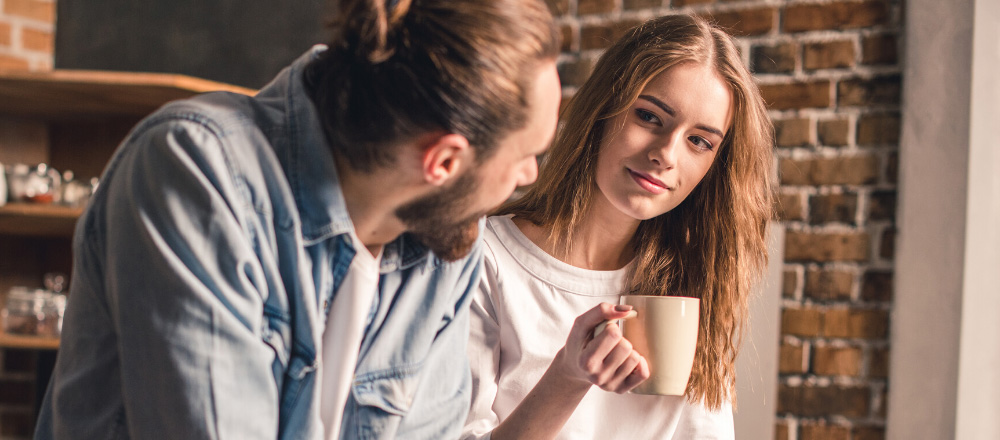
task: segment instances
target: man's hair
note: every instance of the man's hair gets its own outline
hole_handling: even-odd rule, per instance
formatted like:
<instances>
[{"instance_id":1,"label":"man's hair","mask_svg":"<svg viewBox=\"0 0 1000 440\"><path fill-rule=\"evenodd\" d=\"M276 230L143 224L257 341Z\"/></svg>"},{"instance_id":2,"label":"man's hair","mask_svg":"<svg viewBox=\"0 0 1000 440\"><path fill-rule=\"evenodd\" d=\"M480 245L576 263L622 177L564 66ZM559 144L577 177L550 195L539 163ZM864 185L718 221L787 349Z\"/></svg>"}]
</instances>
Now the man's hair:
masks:
<instances>
[{"instance_id":1,"label":"man's hair","mask_svg":"<svg viewBox=\"0 0 1000 440\"><path fill-rule=\"evenodd\" d=\"M749 294L766 265L765 227L773 216L772 195L772 126L759 90L729 35L700 18L688 15L671 15L652 19L630 30L602 55L589 79L579 88L562 115L562 127L540 170L538 181L523 197L498 210L552 228L555 248L567 253L574 242L571 232L588 212L588 204L598 190L595 178L601 142L615 117L628 110L646 85L656 76L674 66L690 62L712 67L732 93L732 121L711 167L698 186L674 210L641 222L634 238L635 261L630 270L624 293L697 297L701 299L701 316L696 355L687 394L691 401L703 400L709 408L718 409L725 400L735 398L735 360L747 315Z\"/></svg>"},{"instance_id":2,"label":"man's hair","mask_svg":"<svg viewBox=\"0 0 1000 440\"><path fill-rule=\"evenodd\" d=\"M528 94L532 79L542 61L556 58L559 50L559 33L545 2L536 0L340 0L331 25L333 35L329 47L306 69L305 80L334 153L348 161L351 167L363 171L392 164L397 144L431 132L455 133L467 137L480 163L491 155L501 139L527 122Z\"/></svg>"}]
</instances>

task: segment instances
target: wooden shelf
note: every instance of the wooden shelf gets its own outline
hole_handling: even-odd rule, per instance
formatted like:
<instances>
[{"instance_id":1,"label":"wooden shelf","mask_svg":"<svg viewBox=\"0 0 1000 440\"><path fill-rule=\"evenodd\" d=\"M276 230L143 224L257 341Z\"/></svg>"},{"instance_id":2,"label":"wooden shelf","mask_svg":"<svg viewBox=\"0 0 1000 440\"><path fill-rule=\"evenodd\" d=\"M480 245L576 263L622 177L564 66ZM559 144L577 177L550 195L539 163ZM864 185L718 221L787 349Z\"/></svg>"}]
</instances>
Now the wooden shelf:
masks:
<instances>
[{"instance_id":1,"label":"wooden shelf","mask_svg":"<svg viewBox=\"0 0 1000 440\"><path fill-rule=\"evenodd\" d=\"M250 95L255 94L254 90L228 84L176 74L72 70L56 70L45 72L4 72L0 77L0 114L19 118L74 119L113 116L144 116L169 101L188 97L208 91L228 91Z\"/></svg>"},{"instance_id":2,"label":"wooden shelf","mask_svg":"<svg viewBox=\"0 0 1000 440\"><path fill-rule=\"evenodd\" d=\"M26 336L10 334L0 331L0 347L5 348L33 349L38 350L54 350L58 349L60 342L59 338L34 336Z\"/></svg>"},{"instance_id":3,"label":"wooden shelf","mask_svg":"<svg viewBox=\"0 0 1000 440\"><path fill-rule=\"evenodd\" d=\"M0 208L0 234L48 237L72 237L76 221L83 212L83 208L78 208L48 204L10 203Z\"/></svg>"}]
</instances>

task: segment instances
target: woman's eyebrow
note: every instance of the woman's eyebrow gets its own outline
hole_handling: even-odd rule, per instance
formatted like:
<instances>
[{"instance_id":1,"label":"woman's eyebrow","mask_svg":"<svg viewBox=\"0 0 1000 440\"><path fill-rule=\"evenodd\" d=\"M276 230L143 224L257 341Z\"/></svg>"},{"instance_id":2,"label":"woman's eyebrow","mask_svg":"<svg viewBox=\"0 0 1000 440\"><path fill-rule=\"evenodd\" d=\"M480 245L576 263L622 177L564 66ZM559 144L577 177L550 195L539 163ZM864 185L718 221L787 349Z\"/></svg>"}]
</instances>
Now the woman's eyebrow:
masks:
<instances>
[{"instance_id":1,"label":"woman's eyebrow","mask_svg":"<svg viewBox=\"0 0 1000 440\"><path fill-rule=\"evenodd\" d=\"M650 95L640 95L639 98L643 99L658 107L671 116L676 116L676 111L671 107L657 98ZM712 127L701 124L694 126L701 130L718 135L720 137L724 137L724 133L720 130Z\"/></svg>"}]
</instances>

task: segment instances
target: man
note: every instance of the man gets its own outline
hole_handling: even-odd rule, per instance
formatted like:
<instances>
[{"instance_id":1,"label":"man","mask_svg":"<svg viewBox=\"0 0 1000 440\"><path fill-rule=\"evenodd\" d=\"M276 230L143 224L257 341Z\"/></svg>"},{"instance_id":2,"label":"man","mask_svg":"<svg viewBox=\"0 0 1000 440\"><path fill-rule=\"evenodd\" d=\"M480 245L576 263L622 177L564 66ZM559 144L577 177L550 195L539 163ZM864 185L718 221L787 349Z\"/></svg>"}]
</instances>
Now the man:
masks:
<instances>
[{"instance_id":1,"label":"man","mask_svg":"<svg viewBox=\"0 0 1000 440\"><path fill-rule=\"evenodd\" d=\"M559 39L545 4L536 0L426 0L364 1L342 0L331 44L308 51L253 98L217 93L169 104L140 123L119 148L75 233L73 277L60 354L39 419L36 438L272 439L277 438L455 438L466 416L469 396L466 351L469 297L477 282L482 250L478 242L479 218L537 175L535 156L543 152L554 133L560 92L554 63Z\"/></svg>"}]
</instances>

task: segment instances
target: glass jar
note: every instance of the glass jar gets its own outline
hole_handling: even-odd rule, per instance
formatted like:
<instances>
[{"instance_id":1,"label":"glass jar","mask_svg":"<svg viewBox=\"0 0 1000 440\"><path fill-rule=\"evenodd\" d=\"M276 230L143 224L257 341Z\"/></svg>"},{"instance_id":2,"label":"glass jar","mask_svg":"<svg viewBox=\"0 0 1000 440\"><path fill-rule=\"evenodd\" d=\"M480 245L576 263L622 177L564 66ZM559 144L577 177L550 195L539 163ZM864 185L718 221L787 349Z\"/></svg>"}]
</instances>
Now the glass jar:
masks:
<instances>
[{"instance_id":1,"label":"glass jar","mask_svg":"<svg viewBox=\"0 0 1000 440\"><path fill-rule=\"evenodd\" d=\"M13 287L9 292L3 309L0 313L4 332L10 334L28 336L35 336L58 337L61 333L62 323L67 296L42 289L29 289L25 287Z\"/></svg>"}]
</instances>

